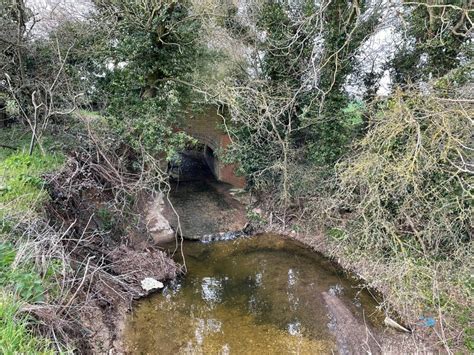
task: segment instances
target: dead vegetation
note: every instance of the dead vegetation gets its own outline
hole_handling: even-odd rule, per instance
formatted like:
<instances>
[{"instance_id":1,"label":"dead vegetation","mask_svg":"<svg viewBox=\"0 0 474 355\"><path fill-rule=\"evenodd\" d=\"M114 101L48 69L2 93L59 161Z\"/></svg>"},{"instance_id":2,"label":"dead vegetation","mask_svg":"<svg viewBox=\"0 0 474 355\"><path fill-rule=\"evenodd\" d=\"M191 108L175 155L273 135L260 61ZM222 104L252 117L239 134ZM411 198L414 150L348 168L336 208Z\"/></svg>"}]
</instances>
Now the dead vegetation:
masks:
<instances>
[{"instance_id":1,"label":"dead vegetation","mask_svg":"<svg viewBox=\"0 0 474 355\"><path fill-rule=\"evenodd\" d=\"M58 351L75 348L82 353L101 353L121 348L119 337L121 324L134 299L147 295L140 283L146 276L162 281L176 278L182 268L155 246L151 238L146 236L145 222L140 214L144 199L155 191L166 190L167 186L162 184L163 175L150 172L147 168L157 168L158 161L150 159L138 174L126 166L131 161L140 157L124 147L103 149L108 139L97 139L98 132L90 129L80 132L84 144L72 150L63 169L46 177L50 201L45 207L45 213L27 219L10 216L11 220L18 220L12 228L12 234L19 236L15 264L33 264L35 269L40 271L46 285L44 301L24 305L22 309L37 318L40 333L55 341Z\"/></svg>"},{"instance_id":2,"label":"dead vegetation","mask_svg":"<svg viewBox=\"0 0 474 355\"><path fill-rule=\"evenodd\" d=\"M314 181L318 173L299 170L304 186L316 186L317 195L313 197L303 196L293 205L292 226L303 233L321 232L326 235L322 243L327 252L343 262L344 266L357 272L372 287L382 292L385 301L380 305L389 316L397 314L416 331L433 335L433 340L449 352L469 345L472 326L469 308L473 301L469 278L472 265L473 198L472 189L474 184L472 134L474 103L471 98L448 97L411 90L397 93L388 101L374 103L370 117L368 134L358 143L354 154L340 161L336 167L336 175L324 181ZM419 318L429 316L437 321L433 328L423 326Z\"/></svg>"},{"instance_id":3,"label":"dead vegetation","mask_svg":"<svg viewBox=\"0 0 474 355\"><path fill-rule=\"evenodd\" d=\"M412 323L416 323L420 317L428 314L438 319L435 331L447 351L462 338L468 341L470 325L465 313L473 302L469 289L470 260L472 253L473 200L472 188L474 183L472 133L474 110L473 101L425 95L410 91L396 94L382 113L373 116L369 133L360 143L360 151L354 158L339 166L339 184L337 196L353 213L339 237L346 255L368 255L377 260L371 268L370 283L380 289L387 289L387 307L394 307Z\"/></svg>"}]
</instances>

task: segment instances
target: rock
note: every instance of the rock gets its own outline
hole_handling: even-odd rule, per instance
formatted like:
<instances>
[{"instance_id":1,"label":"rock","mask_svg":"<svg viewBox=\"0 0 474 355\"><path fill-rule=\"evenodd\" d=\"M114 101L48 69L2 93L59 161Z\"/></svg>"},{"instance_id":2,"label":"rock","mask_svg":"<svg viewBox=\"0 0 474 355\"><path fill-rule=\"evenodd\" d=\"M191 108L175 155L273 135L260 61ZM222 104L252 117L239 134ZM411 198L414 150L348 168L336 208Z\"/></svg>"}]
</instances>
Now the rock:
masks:
<instances>
[{"instance_id":1,"label":"rock","mask_svg":"<svg viewBox=\"0 0 474 355\"><path fill-rule=\"evenodd\" d=\"M339 354L369 354L378 353L380 339L377 339L377 336L373 330L356 318L350 308L338 297L327 292L323 292L322 297L328 309L330 318L330 322L328 326L330 330L335 336ZM370 331L371 336L368 335Z\"/></svg>"},{"instance_id":2,"label":"rock","mask_svg":"<svg viewBox=\"0 0 474 355\"><path fill-rule=\"evenodd\" d=\"M237 189L233 188L235 189L230 189L228 193L234 199L245 206L248 206L256 202L255 196L253 196L247 191L243 189Z\"/></svg>"},{"instance_id":3,"label":"rock","mask_svg":"<svg viewBox=\"0 0 474 355\"><path fill-rule=\"evenodd\" d=\"M243 189L237 188L231 188L229 191L230 194L233 195L239 195L244 194L247 192Z\"/></svg>"},{"instance_id":4,"label":"rock","mask_svg":"<svg viewBox=\"0 0 474 355\"><path fill-rule=\"evenodd\" d=\"M244 229L248 221L245 208L242 204L231 197L227 191L227 186L223 186L211 181L200 181L180 184L179 188L173 189L170 195L170 199L173 204L174 210L167 206L164 211L164 216L168 219L170 224L183 238L194 240L196 239L209 241L219 239L225 234L238 232Z\"/></svg>"},{"instance_id":5,"label":"rock","mask_svg":"<svg viewBox=\"0 0 474 355\"><path fill-rule=\"evenodd\" d=\"M262 215L263 211L262 213L262 209L258 208L255 208L251 211L254 213L260 215Z\"/></svg>"},{"instance_id":6,"label":"rock","mask_svg":"<svg viewBox=\"0 0 474 355\"><path fill-rule=\"evenodd\" d=\"M164 287L164 284L161 282L153 278L147 277L141 281L141 285L144 290L148 292L155 290L160 289Z\"/></svg>"},{"instance_id":7,"label":"rock","mask_svg":"<svg viewBox=\"0 0 474 355\"><path fill-rule=\"evenodd\" d=\"M337 296L342 294L343 292L343 287L339 284L335 284L337 285L330 286L328 293L332 296Z\"/></svg>"},{"instance_id":8,"label":"rock","mask_svg":"<svg viewBox=\"0 0 474 355\"><path fill-rule=\"evenodd\" d=\"M163 216L164 204L164 196L160 193L155 200L148 205L146 218L147 228L148 231L157 243L162 243L175 240L175 232L171 227L167 219Z\"/></svg>"},{"instance_id":9,"label":"rock","mask_svg":"<svg viewBox=\"0 0 474 355\"><path fill-rule=\"evenodd\" d=\"M384 320L384 324L389 327L391 327L397 330L404 332L410 333L412 332L408 329L402 326L392 319L387 316Z\"/></svg>"}]
</instances>

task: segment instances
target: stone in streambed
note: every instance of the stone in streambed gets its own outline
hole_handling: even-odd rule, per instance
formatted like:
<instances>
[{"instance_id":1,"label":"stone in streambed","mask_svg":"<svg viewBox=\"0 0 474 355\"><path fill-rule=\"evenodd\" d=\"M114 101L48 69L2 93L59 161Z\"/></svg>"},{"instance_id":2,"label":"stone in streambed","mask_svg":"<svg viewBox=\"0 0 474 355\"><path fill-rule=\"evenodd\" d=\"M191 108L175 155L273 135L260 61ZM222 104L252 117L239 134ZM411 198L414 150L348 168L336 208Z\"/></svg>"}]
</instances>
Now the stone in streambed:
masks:
<instances>
[{"instance_id":1,"label":"stone in streambed","mask_svg":"<svg viewBox=\"0 0 474 355\"><path fill-rule=\"evenodd\" d=\"M141 281L141 286L145 291L149 292L155 290L160 289L164 287L164 284L161 282L153 278L147 277Z\"/></svg>"},{"instance_id":2,"label":"stone in streambed","mask_svg":"<svg viewBox=\"0 0 474 355\"><path fill-rule=\"evenodd\" d=\"M146 220L146 226L148 231L153 238L157 243L164 243L176 240L175 239L175 233L168 221L163 215L164 205L164 197L161 192L154 200L149 203L147 207Z\"/></svg>"}]
</instances>

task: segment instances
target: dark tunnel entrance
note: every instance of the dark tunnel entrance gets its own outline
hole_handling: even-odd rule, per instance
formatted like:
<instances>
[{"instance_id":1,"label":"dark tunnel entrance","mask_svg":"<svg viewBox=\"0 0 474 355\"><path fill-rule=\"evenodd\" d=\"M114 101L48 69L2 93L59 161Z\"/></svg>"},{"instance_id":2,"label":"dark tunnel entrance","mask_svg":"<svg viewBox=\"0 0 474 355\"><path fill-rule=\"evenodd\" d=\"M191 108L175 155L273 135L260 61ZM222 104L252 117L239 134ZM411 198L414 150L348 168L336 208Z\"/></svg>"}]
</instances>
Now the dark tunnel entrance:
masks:
<instances>
[{"instance_id":1,"label":"dark tunnel entrance","mask_svg":"<svg viewBox=\"0 0 474 355\"><path fill-rule=\"evenodd\" d=\"M177 154L177 157L168 164L168 172L173 180L180 181L186 181L209 180L207 179L217 180L216 167L215 168L216 160L213 149L206 145L200 144L191 149L187 149Z\"/></svg>"}]
</instances>

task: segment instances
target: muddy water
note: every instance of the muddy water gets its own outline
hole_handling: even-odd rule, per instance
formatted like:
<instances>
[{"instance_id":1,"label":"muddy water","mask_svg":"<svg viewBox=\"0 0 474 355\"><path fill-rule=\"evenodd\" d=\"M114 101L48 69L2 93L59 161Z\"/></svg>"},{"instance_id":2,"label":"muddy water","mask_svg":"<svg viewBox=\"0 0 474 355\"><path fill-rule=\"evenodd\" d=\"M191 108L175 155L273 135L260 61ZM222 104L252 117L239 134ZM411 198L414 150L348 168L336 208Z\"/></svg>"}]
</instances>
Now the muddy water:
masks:
<instances>
[{"instance_id":1,"label":"muddy water","mask_svg":"<svg viewBox=\"0 0 474 355\"><path fill-rule=\"evenodd\" d=\"M162 293L140 301L129 318L125 332L125 342L129 352L136 354L311 354L341 352L341 344L336 332L334 313L328 307L327 297L336 298L342 308L360 325L378 325L381 316L375 309L375 304L369 294L358 289L355 282L350 280L328 261L296 242L278 235L264 234L253 237L212 243L186 242L184 248L188 272L184 278L167 286ZM343 352L351 352L350 346Z\"/></svg>"}]
</instances>

